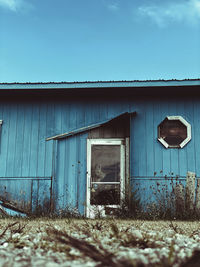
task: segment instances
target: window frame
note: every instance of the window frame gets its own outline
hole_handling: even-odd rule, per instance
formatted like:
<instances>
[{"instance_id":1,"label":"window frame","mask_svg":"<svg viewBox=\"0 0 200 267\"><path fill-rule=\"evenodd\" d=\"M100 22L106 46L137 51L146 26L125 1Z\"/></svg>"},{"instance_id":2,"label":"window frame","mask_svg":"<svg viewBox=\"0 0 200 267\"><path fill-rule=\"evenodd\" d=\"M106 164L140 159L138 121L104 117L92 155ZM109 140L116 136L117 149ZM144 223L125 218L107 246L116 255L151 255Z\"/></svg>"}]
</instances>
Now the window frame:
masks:
<instances>
[{"instance_id":1,"label":"window frame","mask_svg":"<svg viewBox=\"0 0 200 267\"><path fill-rule=\"evenodd\" d=\"M101 214L101 216L105 217L105 207L112 208L117 208L121 206L124 200L125 196L125 182L126 176L125 178L126 173L125 158L126 158L125 149L125 139L123 138L109 138L105 139L104 138L100 139L87 139L87 179L86 200L86 217L93 218L95 217L95 213ZM92 145L120 145L120 161L122 164L120 171L120 181L118 182L114 182L113 184L120 184L120 204L118 205L93 205L90 203L90 199L91 195L90 196L91 186L91 149ZM98 184L107 184L104 182L98 182ZM109 184L112 184L112 183L109 182Z\"/></svg>"},{"instance_id":2,"label":"window frame","mask_svg":"<svg viewBox=\"0 0 200 267\"><path fill-rule=\"evenodd\" d=\"M158 141L166 148L183 148L191 139L191 125L181 116L167 116L158 126ZM159 128L161 124L165 119L172 120L179 120L185 127L186 125L187 133L187 137L178 145L173 145L173 146L168 144L161 136L160 138L160 130Z\"/></svg>"}]
</instances>

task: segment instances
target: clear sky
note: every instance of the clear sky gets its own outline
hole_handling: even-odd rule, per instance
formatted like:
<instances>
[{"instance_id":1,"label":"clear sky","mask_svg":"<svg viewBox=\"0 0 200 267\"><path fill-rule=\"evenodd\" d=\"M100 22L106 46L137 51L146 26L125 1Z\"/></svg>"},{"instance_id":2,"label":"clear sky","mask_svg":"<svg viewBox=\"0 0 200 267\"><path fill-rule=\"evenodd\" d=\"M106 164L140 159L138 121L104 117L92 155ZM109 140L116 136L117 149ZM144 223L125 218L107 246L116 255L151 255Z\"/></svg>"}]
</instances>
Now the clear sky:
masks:
<instances>
[{"instance_id":1,"label":"clear sky","mask_svg":"<svg viewBox=\"0 0 200 267\"><path fill-rule=\"evenodd\" d=\"M200 78L200 0L0 0L0 82L44 82L77 81L122 80L175 79Z\"/></svg>"}]
</instances>

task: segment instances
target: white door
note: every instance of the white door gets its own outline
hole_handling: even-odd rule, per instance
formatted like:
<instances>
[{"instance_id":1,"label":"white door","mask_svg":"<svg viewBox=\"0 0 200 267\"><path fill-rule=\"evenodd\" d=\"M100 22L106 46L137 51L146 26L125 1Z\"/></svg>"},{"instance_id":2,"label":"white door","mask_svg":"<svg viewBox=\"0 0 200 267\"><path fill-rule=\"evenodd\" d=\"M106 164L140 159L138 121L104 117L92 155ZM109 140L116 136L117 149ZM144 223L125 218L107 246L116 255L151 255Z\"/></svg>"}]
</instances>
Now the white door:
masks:
<instances>
[{"instance_id":1,"label":"white door","mask_svg":"<svg viewBox=\"0 0 200 267\"><path fill-rule=\"evenodd\" d=\"M124 139L88 139L87 146L87 203L86 216L92 218L99 216L105 216L111 214L114 209L120 207L123 201L125 193L125 150Z\"/></svg>"}]
</instances>

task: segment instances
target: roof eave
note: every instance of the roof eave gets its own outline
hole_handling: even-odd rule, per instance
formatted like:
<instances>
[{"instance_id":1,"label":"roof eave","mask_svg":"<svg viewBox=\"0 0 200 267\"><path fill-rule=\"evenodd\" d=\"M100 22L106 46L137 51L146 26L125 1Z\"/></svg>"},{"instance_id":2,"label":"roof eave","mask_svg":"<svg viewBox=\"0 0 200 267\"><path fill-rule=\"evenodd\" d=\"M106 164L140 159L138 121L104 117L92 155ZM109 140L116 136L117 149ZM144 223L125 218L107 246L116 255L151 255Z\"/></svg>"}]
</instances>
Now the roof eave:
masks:
<instances>
[{"instance_id":1,"label":"roof eave","mask_svg":"<svg viewBox=\"0 0 200 267\"><path fill-rule=\"evenodd\" d=\"M142 88L161 87L194 86L200 86L200 79L190 79L186 80L153 80L147 81L149 80L143 81L107 81L85 82L68 82L52 83L54 82L46 83L0 83L0 90L49 90L54 89L52 90L63 89L79 89L108 88L106 89L113 88Z\"/></svg>"}]
</instances>

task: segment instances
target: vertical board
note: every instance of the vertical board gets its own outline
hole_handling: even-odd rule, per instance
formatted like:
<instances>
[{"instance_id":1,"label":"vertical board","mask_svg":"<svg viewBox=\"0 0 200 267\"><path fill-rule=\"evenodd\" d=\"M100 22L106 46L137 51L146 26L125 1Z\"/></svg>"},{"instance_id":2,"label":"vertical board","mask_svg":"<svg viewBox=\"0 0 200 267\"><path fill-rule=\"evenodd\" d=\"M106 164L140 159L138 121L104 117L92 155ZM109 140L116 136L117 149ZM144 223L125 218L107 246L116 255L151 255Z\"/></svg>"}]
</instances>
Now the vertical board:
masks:
<instances>
[{"instance_id":1,"label":"vertical board","mask_svg":"<svg viewBox=\"0 0 200 267\"><path fill-rule=\"evenodd\" d=\"M22 167L23 151L24 133L24 108L23 104L18 104L17 108L17 112L16 131L15 143L14 160L14 170L13 174L17 177L20 177L22 174Z\"/></svg>"},{"instance_id":2,"label":"vertical board","mask_svg":"<svg viewBox=\"0 0 200 267\"><path fill-rule=\"evenodd\" d=\"M70 120L69 118L69 129L72 129L73 130L77 128L77 120L76 122L77 118L77 114L76 105L78 103L70 102L69 107L69 112L68 112Z\"/></svg>"},{"instance_id":3,"label":"vertical board","mask_svg":"<svg viewBox=\"0 0 200 267\"><path fill-rule=\"evenodd\" d=\"M55 197L54 195L55 201L55 206L58 211L64 209L64 198L66 198L65 186L65 168L67 167L68 163L65 159L65 139L61 140L59 140L57 144L57 155L56 170L56 174L55 193Z\"/></svg>"},{"instance_id":4,"label":"vertical board","mask_svg":"<svg viewBox=\"0 0 200 267\"><path fill-rule=\"evenodd\" d=\"M138 114L135 116L131 116L130 123L130 177L135 177L139 176L139 153L140 146L138 140L139 136L137 130L136 131L138 123L139 125L140 120ZM138 113L138 106L136 106L137 113Z\"/></svg>"},{"instance_id":5,"label":"vertical board","mask_svg":"<svg viewBox=\"0 0 200 267\"><path fill-rule=\"evenodd\" d=\"M187 166L187 146L180 149L178 149L178 151L179 159L178 157L179 163L179 176L182 177L186 177L187 171L188 171ZM181 116L185 119L187 120L187 117L185 113L185 106L184 101L180 101L182 102L177 102L176 105L177 110L177 114Z\"/></svg>"},{"instance_id":6,"label":"vertical board","mask_svg":"<svg viewBox=\"0 0 200 267\"><path fill-rule=\"evenodd\" d=\"M47 105L42 103L39 107L39 123L38 128L39 126L38 141L38 145L37 166L37 177L44 177L45 167L44 169L45 163L45 152L46 142L45 140L46 136L46 132L47 114Z\"/></svg>"},{"instance_id":7,"label":"vertical board","mask_svg":"<svg viewBox=\"0 0 200 267\"><path fill-rule=\"evenodd\" d=\"M56 101L55 106L54 113L55 119L54 130L53 135L59 134L63 132L62 125L62 118L63 112L62 114L63 109L62 107L62 103L57 103ZM69 112L67 112L68 114L69 116ZM49 134L48 137L50 136Z\"/></svg>"},{"instance_id":8,"label":"vertical board","mask_svg":"<svg viewBox=\"0 0 200 267\"><path fill-rule=\"evenodd\" d=\"M163 160L163 176L166 177L171 177L171 153L171 149L167 149L161 144L158 145L162 146ZM168 98L165 102L163 101L159 104L161 104L161 107L162 121L158 122L161 123L169 114L169 101Z\"/></svg>"},{"instance_id":9,"label":"vertical board","mask_svg":"<svg viewBox=\"0 0 200 267\"><path fill-rule=\"evenodd\" d=\"M138 165L139 171L139 176L142 177L147 175L147 154L146 141L148 137L146 135L146 124L145 126L146 118L146 106L145 109L141 106L141 102L140 105L140 111L137 115L138 119L144 122L136 125L138 126L135 125L135 129L137 129L137 141L136 139L137 144L139 163L139 167Z\"/></svg>"},{"instance_id":10,"label":"vertical board","mask_svg":"<svg viewBox=\"0 0 200 267\"><path fill-rule=\"evenodd\" d=\"M36 179L32 180L32 212L40 215L49 214L51 210L51 180L49 179Z\"/></svg>"},{"instance_id":11,"label":"vertical board","mask_svg":"<svg viewBox=\"0 0 200 267\"><path fill-rule=\"evenodd\" d=\"M188 101L190 102L185 103L185 107L186 115L185 119L191 124L192 138L190 142L188 143L186 147L187 151L187 171L192 172L196 172L196 165L195 150L196 146L200 145L197 143L195 143L195 128L199 126L198 125L194 125L194 107L193 100Z\"/></svg>"},{"instance_id":12,"label":"vertical board","mask_svg":"<svg viewBox=\"0 0 200 267\"><path fill-rule=\"evenodd\" d=\"M61 127L59 128L58 128L60 132L58 133L63 133L69 131L70 127L70 107L69 103L62 103L61 102L59 110L61 107L60 113L61 111L60 115L61 117L62 118L58 118L58 122L56 122L58 127ZM56 115L56 119L57 121L57 117ZM61 119L61 122L60 120Z\"/></svg>"},{"instance_id":13,"label":"vertical board","mask_svg":"<svg viewBox=\"0 0 200 267\"><path fill-rule=\"evenodd\" d=\"M67 162L68 168L65 169L65 180L66 184L65 186L67 194L66 202L67 206L68 207L74 209L72 208L76 207L77 201L76 202L77 196L77 167L78 163L76 151L77 144L76 140L76 136L69 138L66 143L65 152L65 159Z\"/></svg>"},{"instance_id":14,"label":"vertical board","mask_svg":"<svg viewBox=\"0 0 200 267\"><path fill-rule=\"evenodd\" d=\"M30 174L30 160L31 142L32 123L32 104L30 104L24 106L24 122L23 141L23 150L21 151L23 155L21 165L22 163L22 171L21 176L24 177L29 176Z\"/></svg>"},{"instance_id":15,"label":"vertical board","mask_svg":"<svg viewBox=\"0 0 200 267\"><path fill-rule=\"evenodd\" d=\"M45 160L44 173L44 177L50 177L52 176L53 160L53 141L46 142L45 140ZM48 103L47 107L46 122L46 133L45 138L48 136L52 136L53 133L54 135L55 120L55 116L54 104L52 103Z\"/></svg>"},{"instance_id":16,"label":"vertical board","mask_svg":"<svg viewBox=\"0 0 200 267\"><path fill-rule=\"evenodd\" d=\"M30 163L29 172L29 176L35 177L37 176L37 172L38 154L39 136L39 106L40 105L36 104L33 106L32 113L32 120L31 131L30 136L31 134L31 138L30 143L31 141L30 150Z\"/></svg>"},{"instance_id":17,"label":"vertical board","mask_svg":"<svg viewBox=\"0 0 200 267\"><path fill-rule=\"evenodd\" d=\"M200 156L199 158L200 152L200 105L198 101L194 101L194 122L195 127L192 128L192 137L194 144L195 142L195 148L194 146L195 151L196 167L196 176L199 177L200 177Z\"/></svg>"},{"instance_id":18,"label":"vertical board","mask_svg":"<svg viewBox=\"0 0 200 267\"><path fill-rule=\"evenodd\" d=\"M6 163L6 177L10 177L14 176L14 162L16 138L17 117L17 104L13 104L10 108L9 111L9 121L8 140L7 154Z\"/></svg>"},{"instance_id":19,"label":"vertical board","mask_svg":"<svg viewBox=\"0 0 200 267\"><path fill-rule=\"evenodd\" d=\"M155 170L154 153L154 145L156 140L154 136L154 115L151 103L148 103L144 106L146 106L145 125L145 134L146 144L145 142L146 150L146 157L145 159L147 163L146 170L148 175L152 176L155 174Z\"/></svg>"},{"instance_id":20,"label":"vertical board","mask_svg":"<svg viewBox=\"0 0 200 267\"><path fill-rule=\"evenodd\" d=\"M97 113L97 109L95 103L91 102L86 102L87 106L85 113L85 125L90 125L95 123L98 119Z\"/></svg>"},{"instance_id":21,"label":"vertical board","mask_svg":"<svg viewBox=\"0 0 200 267\"><path fill-rule=\"evenodd\" d=\"M142 109L141 102L137 102L139 103L135 103L135 108L137 112L136 116L131 116L130 131L130 154L131 152L130 163L131 177L138 177L141 175L146 175L146 155L145 153L146 149L144 144L145 140L145 113L143 113Z\"/></svg>"},{"instance_id":22,"label":"vertical board","mask_svg":"<svg viewBox=\"0 0 200 267\"><path fill-rule=\"evenodd\" d=\"M171 177L175 177L179 176L179 164L178 153L179 149L170 149L170 175ZM178 116L177 109L177 101L173 100L170 100L169 103L168 108L169 106L169 116L173 116L173 114L177 114Z\"/></svg>"},{"instance_id":23,"label":"vertical board","mask_svg":"<svg viewBox=\"0 0 200 267\"><path fill-rule=\"evenodd\" d=\"M58 141L57 147L57 153L56 176L56 185L55 183L56 191L56 197L55 195L56 203L56 210L64 213L69 211L72 212L79 212L82 216L85 210L85 206L86 174L86 142L88 134L84 133L76 136L64 139Z\"/></svg>"},{"instance_id":24,"label":"vertical board","mask_svg":"<svg viewBox=\"0 0 200 267\"><path fill-rule=\"evenodd\" d=\"M76 106L76 128L77 128L85 126L85 104L82 102L78 102Z\"/></svg>"},{"instance_id":25,"label":"vertical board","mask_svg":"<svg viewBox=\"0 0 200 267\"><path fill-rule=\"evenodd\" d=\"M87 144L86 142L87 138L87 135L83 136L80 137L79 142L79 146L77 146L78 163L78 167L77 184L77 188L78 206L79 213L83 215L85 213L86 201L86 177L87 165L86 156L84 156L86 152L86 148Z\"/></svg>"},{"instance_id":26,"label":"vertical board","mask_svg":"<svg viewBox=\"0 0 200 267\"><path fill-rule=\"evenodd\" d=\"M153 120L154 118L153 124L154 142L154 167L155 165L154 172L154 176L163 176L163 153L162 153L164 148L157 139L158 137L158 126L161 122L163 120L163 116L161 110L161 103L157 101L153 103L153 115L154 113ZM148 175L150 175L149 173Z\"/></svg>"},{"instance_id":27,"label":"vertical board","mask_svg":"<svg viewBox=\"0 0 200 267\"><path fill-rule=\"evenodd\" d=\"M8 146L8 141L9 123L9 111L8 104L6 103L0 105L3 110L2 117L0 118L4 121L3 122L1 130L1 135L0 158L0 175L1 177L5 177L6 175L7 156Z\"/></svg>"}]
</instances>

